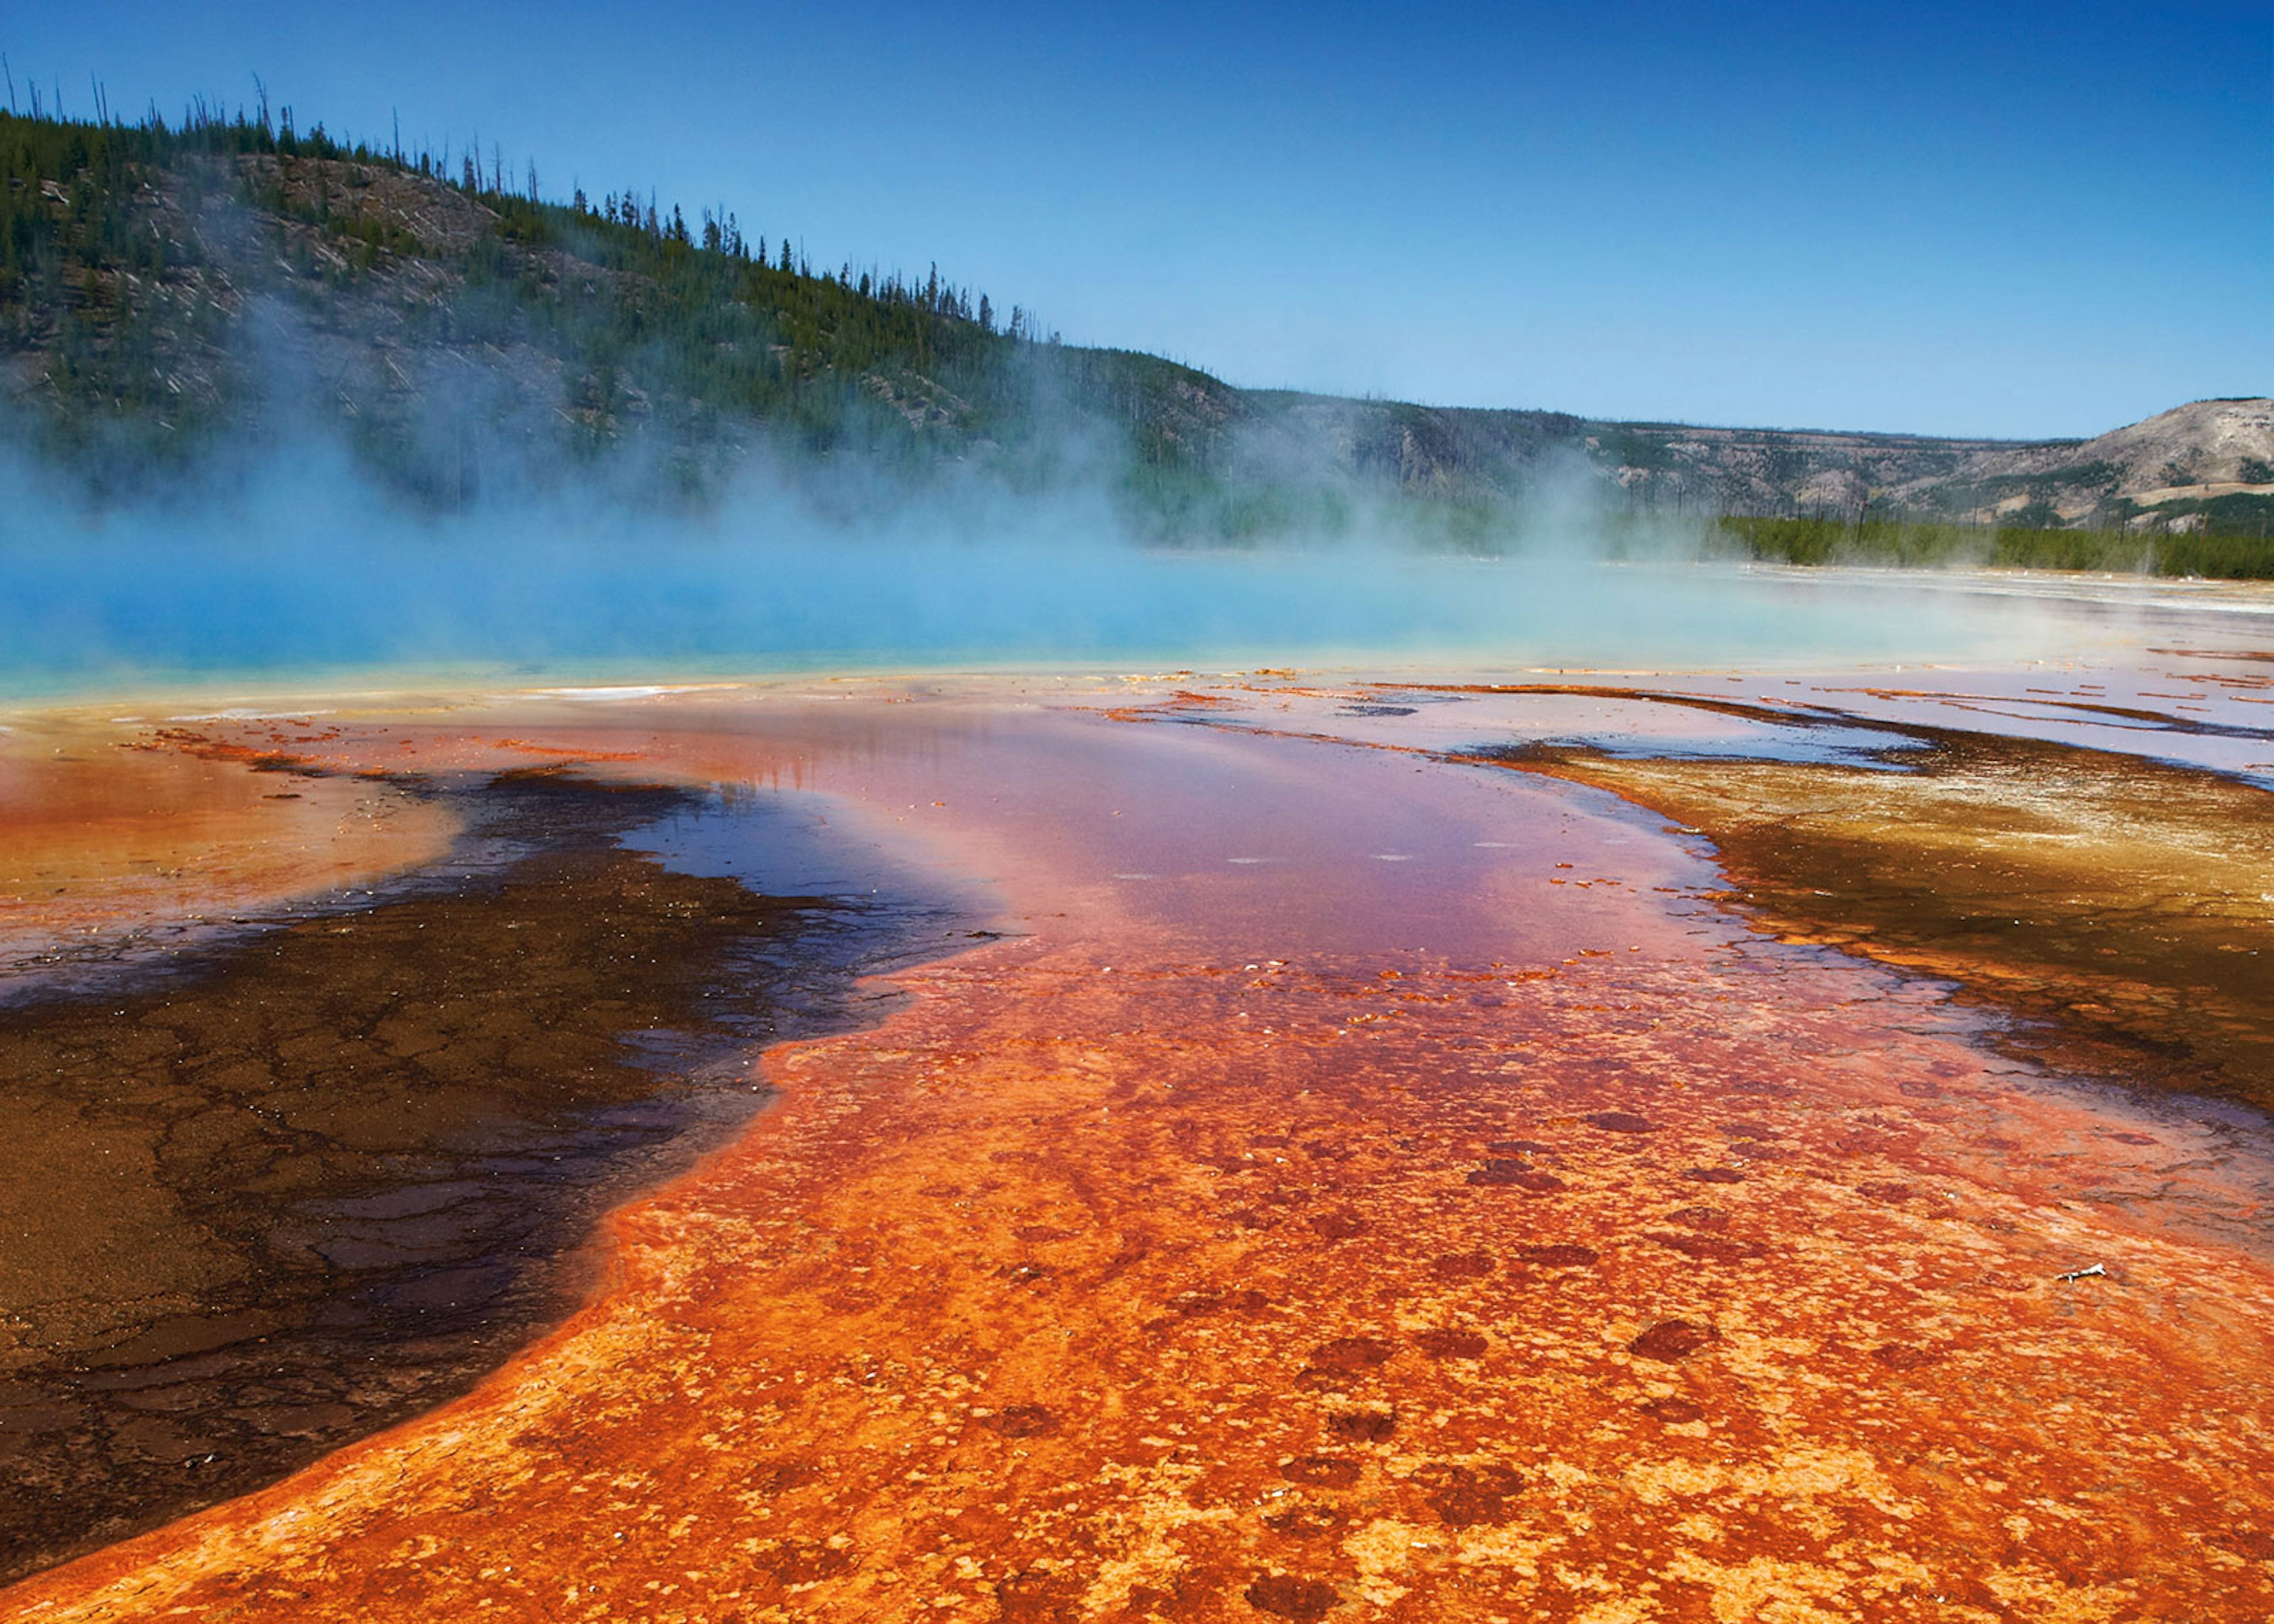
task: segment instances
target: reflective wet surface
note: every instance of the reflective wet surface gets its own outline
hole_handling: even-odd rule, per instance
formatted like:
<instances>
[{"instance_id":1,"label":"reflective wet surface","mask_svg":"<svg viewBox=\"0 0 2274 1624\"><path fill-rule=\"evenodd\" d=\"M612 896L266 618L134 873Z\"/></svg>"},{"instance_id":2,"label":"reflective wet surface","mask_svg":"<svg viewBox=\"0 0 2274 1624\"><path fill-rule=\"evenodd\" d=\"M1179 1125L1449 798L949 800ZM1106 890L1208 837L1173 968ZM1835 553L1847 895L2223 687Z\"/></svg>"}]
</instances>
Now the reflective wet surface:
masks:
<instances>
[{"instance_id":1,"label":"reflective wet surface","mask_svg":"<svg viewBox=\"0 0 2274 1624\"><path fill-rule=\"evenodd\" d=\"M2172 1091L2220 1095L2274 1110L2274 796L2254 786L2152 762L2036 741L1946 733L1919 748L1904 775L1755 761L1619 760L1581 749L1530 750L1502 759L1613 789L1704 831L1721 854L1743 901L1788 940L1824 943L1959 981L1988 1006L2022 1017L2002 1034L2010 1047L2058 1064Z\"/></svg>"},{"instance_id":2,"label":"reflective wet surface","mask_svg":"<svg viewBox=\"0 0 2274 1624\"><path fill-rule=\"evenodd\" d=\"M478 775L553 760L589 779L805 792L840 852L880 853L976 899L957 956L900 962L882 1023L765 1052L777 1103L677 1179L612 1210L583 1305L463 1397L273 1485L34 1578L4 1598L26 1617L697 1619L2260 1620L2274 1612L2274 1142L2248 1098L2248 978L2202 979L2219 938L2253 942L2255 688L2178 683L2132 653L2067 671L1465 679L1278 673L759 685L700 694L502 696L347 717L312 764ZM2120 891L2203 921L2157 975L2233 997L2225 1102L2094 1058L2155 1051L2121 1032L2086 1049L2014 1044L2034 1017L1976 964L2048 988L2150 937L2106 903ZM726 873L698 812L627 841ZM2026 893L2037 932L1967 923Z\"/></svg>"}]
</instances>

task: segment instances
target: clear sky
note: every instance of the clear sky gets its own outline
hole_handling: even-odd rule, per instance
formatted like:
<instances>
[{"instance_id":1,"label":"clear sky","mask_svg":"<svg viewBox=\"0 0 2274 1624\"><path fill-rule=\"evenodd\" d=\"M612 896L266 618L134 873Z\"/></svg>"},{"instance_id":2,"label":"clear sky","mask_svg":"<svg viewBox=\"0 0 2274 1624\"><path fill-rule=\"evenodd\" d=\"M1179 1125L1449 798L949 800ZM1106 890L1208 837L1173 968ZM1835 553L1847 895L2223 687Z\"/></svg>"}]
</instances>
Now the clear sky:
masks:
<instances>
[{"instance_id":1,"label":"clear sky","mask_svg":"<svg viewBox=\"0 0 2274 1624\"><path fill-rule=\"evenodd\" d=\"M117 110L178 109L189 93L250 100L256 72L301 122L367 139L501 146L516 176L534 160L545 191L625 189L735 210L748 235L791 233L818 263L926 269L1036 310L1070 339L1171 354L1241 383L1638 418L2027 436L2092 433L2195 397L2274 392L2274 3L1585 4L1020 4L891 0L310 5L0 2L0 42L17 83L85 113L97 77Z\"/></svg>"}]
</instances>

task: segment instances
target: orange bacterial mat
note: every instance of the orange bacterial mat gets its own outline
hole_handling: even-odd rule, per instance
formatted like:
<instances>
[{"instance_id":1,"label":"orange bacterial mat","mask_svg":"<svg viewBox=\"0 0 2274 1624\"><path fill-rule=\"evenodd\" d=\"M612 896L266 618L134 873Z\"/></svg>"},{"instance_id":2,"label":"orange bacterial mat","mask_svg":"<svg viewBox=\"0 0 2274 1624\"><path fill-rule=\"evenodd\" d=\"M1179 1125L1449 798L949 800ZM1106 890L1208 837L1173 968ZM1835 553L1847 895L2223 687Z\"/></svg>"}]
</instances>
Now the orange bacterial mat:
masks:
<instances>
[{"instance_id":1,"label":"orange bacterial mat","mask_svg":"<svg viewBox=\"0 0 2274 1624\"><path fill-rule=\"evenodd\" d=\"M760 1620L2247 1620L2274 1616L2274 1305L2263 1126L2062 1075L1991 1046L1988 1014L1938 980L1747 928L1704 840L1598 788L1452 758L1502 734L1490 705L1188 678L1153 684L866 682L340 715L316 737L271 743L262 723L203 722L173 747L278 748L326 771L486 770L548 759L591 775L796 791L846 835L969 887L999 936L892 974L907 1000L870 1029L770 1049L762 1064L779 1099L723 1149L604 1220L601 1276L579 1310L456 1402L336 1452L290 1478L0 1591L10 1619Z\"/></svg>"}]
</instances>

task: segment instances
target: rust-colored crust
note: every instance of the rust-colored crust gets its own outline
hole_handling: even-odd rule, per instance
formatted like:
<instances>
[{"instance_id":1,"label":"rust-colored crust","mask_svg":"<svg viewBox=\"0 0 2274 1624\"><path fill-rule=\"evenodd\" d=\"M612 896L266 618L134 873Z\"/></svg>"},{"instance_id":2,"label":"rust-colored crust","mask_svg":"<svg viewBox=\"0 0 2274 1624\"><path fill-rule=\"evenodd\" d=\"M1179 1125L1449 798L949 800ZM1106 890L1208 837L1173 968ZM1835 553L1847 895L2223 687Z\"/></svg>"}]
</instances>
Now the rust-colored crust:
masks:
<instances>
[{"instance_id":1,"label":"rust-colored crust","mask_svg":"<svg viewBox=\"0 0 2274 1624\"><path fill-rule=\"evenodd\" d=\"M1110 791L1074 776L1003 812L1047 757L999 720L956 769L914 756L873 772L862 793L934 823L945 848L1001 853L1005 914L1050 927L893 979L915 996L879 1028L772 1053L782 1102L729 1150L608 1222L611 1274L587 1309L464 1401L335 1456L288 1482L0 1593L18 1619L1063 1620L2263 1620L2274 1607L2274 1275L2210 1234L2264 1225L2255 1173L2207 1125L2014 1077L2011 1064L1967 1045L1932 989L1654 912L1645 817L1605 846L1554 784L1306 744L1216 741L1291 824L1337 816L1333 783L1369 807L1467 776L1508 795L1508 837L1536 857L1526 927L1564 941L1560 955L1410 951L1427 914L1386 915L1380 951L1350 950L1328 927L1356 870L1319 866L1320 911L1286 922L1269 959L1223 951L1245 880L1193 880L1177 910L1146 911L1098 879ZM716 773L734 747L694 734L645 742L649 758ZM1141 776L1110 807L1142 816ZM476 748L434 733L413 755Z\"/></svg>"}]
</instances>

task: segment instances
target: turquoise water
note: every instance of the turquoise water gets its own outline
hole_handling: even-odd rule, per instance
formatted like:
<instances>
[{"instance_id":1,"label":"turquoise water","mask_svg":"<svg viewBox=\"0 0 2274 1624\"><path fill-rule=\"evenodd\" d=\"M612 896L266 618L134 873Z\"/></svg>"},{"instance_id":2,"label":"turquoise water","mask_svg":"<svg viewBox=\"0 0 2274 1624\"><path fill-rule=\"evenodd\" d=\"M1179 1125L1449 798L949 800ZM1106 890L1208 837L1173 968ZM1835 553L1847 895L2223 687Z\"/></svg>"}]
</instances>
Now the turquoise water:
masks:
<instances>
[{"instance_id":1,"label":"turquoise water","mask_svg":"<svg viewBox=\"0 0 2274 1624\"><path fill-rule=\"evenodd\" d=\"M257 680L406 669L538 680L866 667L958 668L1037 665L1452 663L1487 667L1679 667L2008 658L2076 640L2075 622L2029 600L1980 596L1929 578L1820 576L1700 564L1610 564L1568 555L1477 561L1356 547L1322 552L1177 553L1121 545L931 543L614 536L558 543L469 531L401 534L288 550L149 535L80 535L50 545L0 547L0 696L30 699L222 680Z\"/></svg>"}]
</instances>

